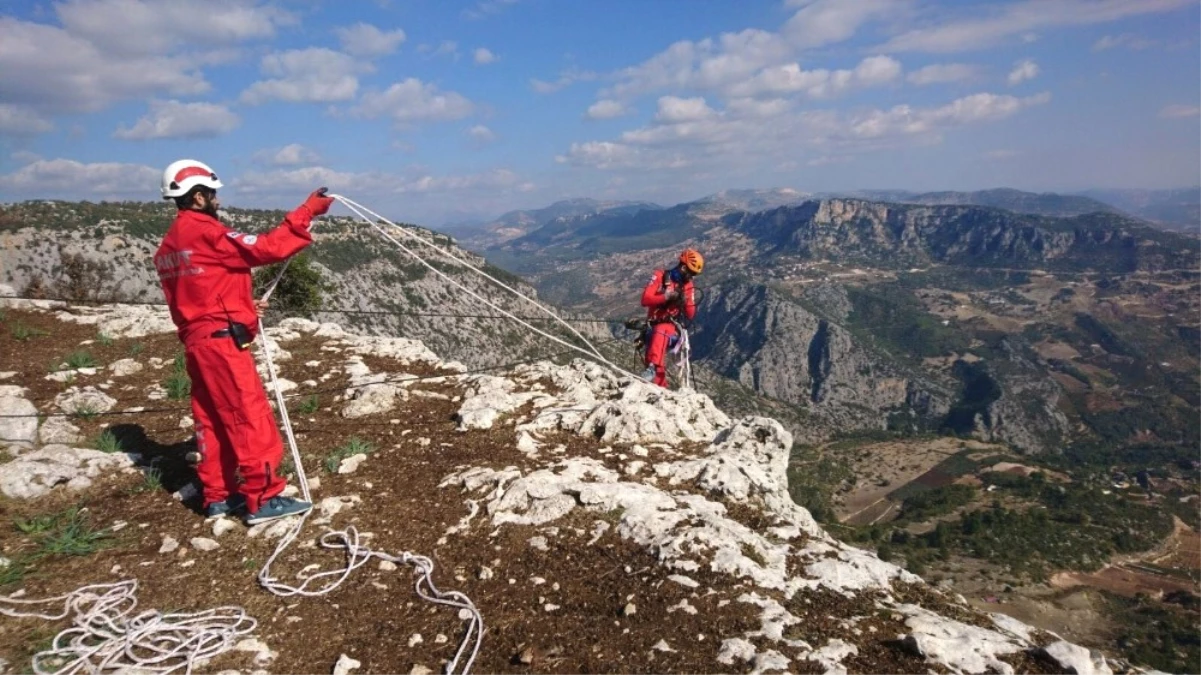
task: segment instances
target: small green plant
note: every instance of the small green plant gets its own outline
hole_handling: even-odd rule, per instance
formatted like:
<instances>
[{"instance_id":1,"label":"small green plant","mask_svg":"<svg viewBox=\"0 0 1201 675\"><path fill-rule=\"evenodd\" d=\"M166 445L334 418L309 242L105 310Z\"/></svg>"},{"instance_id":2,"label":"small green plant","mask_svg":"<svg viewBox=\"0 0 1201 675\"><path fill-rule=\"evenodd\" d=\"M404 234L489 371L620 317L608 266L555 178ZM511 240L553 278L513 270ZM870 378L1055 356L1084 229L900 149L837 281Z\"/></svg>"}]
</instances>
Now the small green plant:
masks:
<instances>
[{"instance_id":1,"label":"small green plant","mask_svg":"<svg viewBox=\"0 0 1201 675\"><path fill-rule=\"evenodd\" d=\"M70 369L91 368L96 368L98 365L91 353L85 350L78 350L73 352L66 358L65 362Z\"/></svg>"},{"instance_id":2,"label":"small green plant","mask_svg":"<svg viewBox=\"0 0 1201 675\"><path fill-rule=\"evenodd\" d=\"M141 481L128 490L133 494L158 492L163 489L162 480L162 474L161 470L152 467L144 470Z\"/></svg>"},{"instance_id":3,"label":"small green plant","mask_svg":"<svg viewBox=\"0 0 1201 675\"><path fill-rule=\"evenodd\" d=\"M144 346L140 343L134 343L129 347L129 352L131 356L136 356L140 354L144 351Z\"/></svg>"},{"instance_id":4,"label":"small green plant","mask_svg":"<svg viewBox=\"0 0 1201 675\"><path fill-rule=\"evenodd\" d=\"M69 510L59 518L55 528L42 537L40 555L59 555L80 556L92 554L104 547L111 536L111 532L93 529L85 514L74 508Z\"/></svg>"},{"instance_id":5,"label":"small green plant","mask_svg":"<svg viewBox=\"0 0 1201 675\"><path fill-rule=\"evenodd\" d=\"M173 400L180 400L186 398L190 395L190 379L186 371L186 360L182 353L176 355L173 364L172 372L163 383L169 398Z\"/></svg>"},{"instance_id":6,"label":"small green plant","mask_svg":"<svg viewBox=\"0 0 1201 675\"><path fill-rule=\"evenodd\" d=\"M327 472L332 474L336 472L342 460L357 454L370 454L374 451L374 447L370 444L356 437L351 437L342 445L334 449L324 460L323 465Z\"/></svg>"},{"instance_id":7,"label":"small green plant","mask_svg":"<svg viewBox=\"0 0 1201 675\"><path fill-rule=\"evenodd\" d=\"M96 339L98 343L105 347L111 347L114 343L114 339L110 336L103 332L99 332Z\"/></svg>"},{"instance_id":8,"label":"small green plant","mask_svg":"<svg viewBox=\"0 0 1201 675\"><path fill-rule=\"evenodd\" d=\"M104 430L98 437L95 443L97 450L106 453L112 453L123 452L124 449L119 439L109 430Z\"/></svg>"},{"instance_id":9,"label":"small green plant","mask_svg":"<svg viewBox=\"0 0 1201 675\"><path fill-rule=\"evenodd\" d=\"M100 412L96 407L89 403L83 403L75 407L73 414L75 416L86 421L89 421L95 418Z\"/></svg>"},{"instance_id":10,"label":"small green plant","mask_svg":"<svg viewBox=\"0 0 1201 675\"><path fill-rule=\"evenodd\" d=\"M317 411L319 407L319 400L317 394L311 394L296 405L296 412L300 414L309 415Z\"/></svg>"},{"instance_id":11,"label":"small green plant","mask_svg":"<svg viewBox=\"0 0 1201 675\"><path fill-rule=\"evenodd\" d=\"M296 467L292 458L289 454L283 460L278 470L278 475L283 476L289 476L295 474Z\"/></svg>"},{"instance_id":12,"label":"small green plant","mask_svg":"<svg viewBox=\"0 0 1201 675\"><path fill-rule=\"evenodd\" d=\"M25 341L35 337L46 336L47 332L42 330L30 327L18 320L10 329L13 338L19 341Z\"/></svg>"},{"instance_id":13,"label":"small green plant","mask_svg":"<svg viewBox=\"0 0 1201 675\"><path fill-rule=\"evenodd\" d=\"M13 584L22 582L28 573L29 569L25 561L19 559L15 559L10 561L7 565L0 567L0 587L4 587Z\"/></svg>"},{"instance_id":14,"label":"small green plant","mask_svg":"<svg viewBox=\"0 0 1201 675\"><path fill-rule=\"evenodd\" d=\"M61 514L46 514L42 515L36 515L28 519L19 519L14 520L14 525L18 531L24 534L38 534L46 532L53 528Z\"/></svg>"}]
</instances>

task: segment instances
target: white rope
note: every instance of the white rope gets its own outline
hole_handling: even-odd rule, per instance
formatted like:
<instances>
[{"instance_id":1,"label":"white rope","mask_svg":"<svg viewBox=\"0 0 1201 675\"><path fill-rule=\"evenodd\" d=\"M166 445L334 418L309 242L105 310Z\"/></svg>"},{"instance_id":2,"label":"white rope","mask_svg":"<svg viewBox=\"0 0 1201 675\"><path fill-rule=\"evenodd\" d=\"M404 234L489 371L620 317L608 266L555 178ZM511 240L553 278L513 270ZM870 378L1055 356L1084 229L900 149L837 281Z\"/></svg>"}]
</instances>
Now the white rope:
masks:
<instances>
[{"instance_id":1,"label":"white rope","mask_svg":"<svg viewBox=\"0 0 1201 675\"><path fill-rule=\"evenodd\" d=\"M347 562L344 567L306 575L299 586L292 586L282 582L271 573L271 568L278 558L298 537L312 510L295 520L258 573L257 578L264 590L281 597L315 597L331 592L344 582L353 571L361 567L374 557L395 563L413 565L418 575L414 589L420 597L431 602L459 608L461 617L468 621L467 629L454 658L447 666L446 673L455 673L461 658L471 644L470 657L463 663L461 673L468 673L477 656L482 643L483 623L481 614L468 597L457 591L444 592L437 589L432 580L434 566L432 560L427 557L404 552L397 556L372 550L361 545L357 529L352 526L342 531L329 531L321 537L321 546L328 549L345 549ZM304 500L311 503L312 497L294 433L273 360L271 344L260 317L258 328L269 377L279 412L282 426L294 464L297 478ZM267 301L280 281L287 266L286 262L264 293L261 301ZM318 588L310 589L310 585L320 581L326 582Z\"/></svg>"},{"instance_id":2,"label":"white rope","mask_svg":"<svg viewBox=\"0 0 1201 675\"><path fill-rule=\"evenodd\" d=\"M470 270L490 280L502 288L533 305L542 312L546 314L565 327L588 347L596 357L604 360L604 356L600 352L586 337L547 306L529 297L508 285L474 265L468 260L455 254L451 251L437 246L412 232L407 228L394 223L386 218L355 201L341 195L329 195L343 202L349 208L360 210L377 219L393 227L410 239L435 250L438 254L460 264Z\"/></svg>"},{"instance_id":3,"label":"white rope","mask_svg":"<svg viewBox=\"0 0 1201 675\"><path fill-rule=\"evenodd\" d=\"M676 345L670 352L676 358L676 371L681 383L679 388L691 390L695 387L692 376L690 354L690 343L688 331L677 323L676 325L679 335Z\"/></svg>"},{"instance_id":4,"label":"white rope","mask_svg":"<svg viewBox=\"0 0 1201 675\"><path fill-rule=\"evenodd\" d=\"M588 358L596 360L623 375L638 379L636 375L627 371L603 357L593 353L534 326L472 290L435 267L389 234L374 221L340 195L329 195L340 201L381 235L415 260L449 283L498 312L536 333L583 355Z\"/></svg>"},{"instance_id":5,"label":"white rope","mask_svg":"<svg viewBox=\"0 0 1201 675\"><path fill-rule=\"evenodd\" d=\"M146 611L133 616L137 603L137 579L109 584L87 585L68 594L46 599L34 600L0 596L0 614L11 617L27 617L54 621L70 617L72 626L56 634L50 649L37 653L32 660L33 671L38 675L112 672L116 671L167 674L179 671L190 674L198 663L234 649L239 639L255 630L258 622L239 607L225 606L199 612L163 614L157 611ZM60 611L48 614L33 607L63 603Z\"/></svg>"}]
</instances>

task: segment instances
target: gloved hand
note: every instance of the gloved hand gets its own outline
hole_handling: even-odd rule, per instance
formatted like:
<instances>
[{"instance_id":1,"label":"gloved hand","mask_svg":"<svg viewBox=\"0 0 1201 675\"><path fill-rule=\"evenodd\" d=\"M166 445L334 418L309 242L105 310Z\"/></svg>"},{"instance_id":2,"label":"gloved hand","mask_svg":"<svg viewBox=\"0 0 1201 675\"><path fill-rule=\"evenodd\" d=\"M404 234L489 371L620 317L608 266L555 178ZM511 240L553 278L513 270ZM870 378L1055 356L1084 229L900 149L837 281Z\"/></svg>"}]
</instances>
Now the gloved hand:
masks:
<instances>
[{"instance_id":1,"label":"gloved hand","mask_svg":"<svg viewBox=\"0 0 1201 675\"><path fill-rule=\"evenodd\" d=\"M664 291L664 304L670 304L676 301L679 297L679 293L674 289L669 288Z\"/></svg>"},{"instance_id":2,"label":"gloved hand","mask_svg":"<svg viewBox=\"0 0 1201 675\"><path fill-rule=\"evenodd\" d=\"M335 199L325 196L328 188L322 187L309 195L302 207L308 209L314 218L326 214Z\"/></svg>"}]
</instances>

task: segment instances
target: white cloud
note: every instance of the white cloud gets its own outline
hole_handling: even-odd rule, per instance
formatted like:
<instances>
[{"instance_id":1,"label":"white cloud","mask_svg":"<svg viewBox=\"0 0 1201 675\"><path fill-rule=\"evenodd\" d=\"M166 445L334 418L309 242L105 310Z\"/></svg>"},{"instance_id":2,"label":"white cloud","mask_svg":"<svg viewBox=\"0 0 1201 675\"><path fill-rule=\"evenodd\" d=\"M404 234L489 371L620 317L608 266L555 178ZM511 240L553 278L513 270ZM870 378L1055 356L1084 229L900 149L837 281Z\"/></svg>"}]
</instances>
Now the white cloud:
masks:
<instances>
[{"instance_id":1,"label":"white cloud","mask_svg":"<svg viewBox=\"0 0 1201 675\"><path fill-rule=\"evenodd\" d=\"M203 94L211 87L198 70L196 62L183 57L150 55L125 56L103 52L91 43L56 27L0 16L0 71L3 75L3 97L7 104L27 106L41 112L94 112L123 99L142 98L163 93L176 96Z\"/></svg>"},{"instance_id":2,"label":"white cloud","mask_svg":"<svg viewBox=\"0 0 1201 675\"><path fill-rule=\"evenodd\" d=\"M107 54L165 54L177 51L182 43L209 48L274 37L277 27L295 24L296 18L285 10L253 0L208 0L200 7L189 0L68 0L55 4L54 9L63 26L70 34L86 40Z\"/></svg>"},{"instance_id":3,"label":"white cloud","mask_svg":"<svg viewBox=\"0 0 1201 675\"><path fill-rule=\"evenodd\" d=\"M350 55L362 58L376 58L393 53L407 39L404 30L397 29L386 32L371 24L361 22L350 26L335 28L334 32L341 42L342 50Z\"/></svg>"},{"instance_id":4,"label":"white cloud","mask_svg":"<svg viewBox=\"0 0 1201 675\"><path fill-rule=\"evenodd\" d=\"M391 85L387 90L365 92L353 113L368 118L389 117L399 123L454 120L466 117L473 111L474 106L468 99L453 91L442 91L435 85L422 82L414 77Z\"/></svg>"},{"instance_id":5,"label":"white cloud","mask_svg":"<svg viewBox=\"0 0 1201 675\"><path fill-rule=\"evenodd\" d=\"M697 97L685 99L673 96L664 96L658 100L658 111L654 119L659 123L674 124L688 122L697 122L713 116L717 113L707 105L703 97Z\"/></svg>"},{"instance_id":6,"label":"white cloud","mask_svg":"<svg viewBox=\"0 0 1201 675\"><path fill-rule=\"evenodd\" d=\"M679 41L641 64L619 71L617 84L601 95L608 98L625 98L662 90L694 89L698 90L719 91L738 85L765 68L785 62L792 52L792 47L778 34L756 29L748 29L737 33L724 33L716 39L708 38L698 41Z\"/></svg>"},{"instance_id":7,"label":"white cloud","mask_svg":"<svg viewBox=\"0 0 1201 675\"><path fill-rule=\"evenodd\" d=\"M841 69L832 71L823 69L805 71L796 63L766 68L753 78L734 83L725 89L725 94L737 96L746 96L802 94L812 98L825 98L840 94L852 89L883 85L898 79L902 73L901 63L887 56L873 56L864 59L853 69Z\"/></svg>"},{"instance_id":8,"label":"white cloud","mask_svg":"<svg viewBox=\"0 0 1201 675\"><path fill-rule=\"evenodd\" d=\"M1159 118L1176 119L1195 117L1201 114L1201 107L1176 104L1165 106L1159 113Z\"/></svg>"},{"instance_id":9,"label":"white cloud","mask_svg":"<svg viewBox=\"0 0 1201 675\"><path fill-rule=\"evenodd\" d=\"M486 48L481 47L474 50L473 57L475 64L480 65L486 65L494 62L499 59L496 55Z\"/></svg>"},{"instance_id":10,"label":"white cloud","mask_svg":"<svg viewBox=\"0 0 1201 675\"><path fill-rule=\"evenodd\" d=\"M626 115L629 111L625 104L611 99L603 99L592 104L587 110L586 117L597 120L604 119L610 119Z\"/></svg>"},{"instance_id":11,"label":"white cloud","mask_svg":"<svg viewBox=\"0 0 1201 675\"><path fill-rule=\"evenodd\" d=\"M255 153L253 158L256 163L277 166L294 166L302 164L312 164L317 162L321 159L316 152L298 143L293 143L278 149L266 149Z\"/></svg>"},{"instance_id":12,"label":"white cloud","mask_svg":"<svg viewBox=\"0 0 1201 675\"><path fill-rule=\"evenodd\" d=\"M1159 45L1158 41L1127 33L1123 33L1115 36L1106 35L1096 41L1091 49L1094 51L1103 51L1116 48L1124 48L1136 51L1148 49Z\"/></svg>"},{"instance_id":13,"label":"white cloud","mask_svg":"<svg viewBox=\"0 0 1201 675\"><path fill-rule=\"evenodd\" d=\"M690 172L717 169L755 168L765 163L795 161L798 154L815 153L818 165L846 160L858 153L916 143L939 143L943 133L958 127L995 121L1009 117L1026 108L1049 101L1049 93L1023 98L985 93L958 98L940 107L923 108L904 105L845 114L832 110L806 109L786 100L736 99L720 111L711 107L701 98L661 97L658 114L651 124L624 132L614 141L598 140L571 144L568 151L556 157L558 163L601 169L674 169L687 167Z\"/></svg>"},{"instance_id":14,"label":"white cloud","mask_svg":"<svg viewBox=\"0 0 1201 675\"><path fill-rule=\"evenodd\" d=\"M30 198L64 196L76 197L80 195L99 196L142 196L146 198L157 198L161 170L143 165L115 163L96 163L86 164L66 159L36 160L10 174L0 175L0 188L7 193Z\"/></svg>"},{"instance_id":15,"label":"white cloud","mask_svg":"<svg viewBox=\"0 0 1201 675\"><path fill-rule=\"evenodd\" d=\"M417 49L418 53L426 54L431 58L445 56L457 61L459 57L458 46L458 42L446 40L437 45L436 47L428 44L422 44Z\"/></svg>"},{"instance_id":16,"label":"white cloud","mask_svg":"<svg viewBox=\"0 0 1201 675\"><path fill-rule=\"evenodd\" d=\"M480 190L520 190L523 183L519 175L508 169L501 168L473 174L437 176L418 171L399 174L380 172L343 172L320 166L246 174L235 181L239 195L289 195L312 190L316 186L326 186L335 191L352 191L356 194L380 195L453 193Z\"/></svg>"},{"instance_id":17,"label":"white cloud","mask_svg":"<svg viewBox=\"0 0 1201 675\"><path fill-rule=\"evenodd\" d=\"M222 105L201 102L189 103L182 103L176 100L151 101L149 113L139 119L132 128L119 128L113 135L117 138L127 140L145 140L167 138L202 138L219 136L230 132L240 125L240 117Z\"/></svg>"},{"instance_id":18,"label":"white cloud","mask_svg":"<svg viewBox=\"0 0 1201 675\"><path fill-rule=\"evenodd\" d=\"M253 105L261 104L271 100L280 100L292 102L334 102L354 99L359 85L357 74L372 71L370 65L359 62L345 54L324 48L309 48L274 53L264 56L261 65L262 72L271 78L255 82L242 93L240 101Z\"/></svg>"},{"instance_id":19,"label":"white cloud","mask_svg":"<svg viewBox=\"0 0 1201 675\"><path fill-rule=\"evenodd\" d=\"M558 91L577 82L586 81L592 81L598 79L598 74L594 72L575 69L570 69L563 72L557 80L550 82L534 78L531 78L530 83L531 87L536 93L545 94L553 93Z\"/></svg>"},{"instance_id":20,"label":"white cloud","mask_svg":"<svg viewBox=\"0 0 1201 675\"><path fill-rule=\"evenodd\" d=\"M0 103L0 136L34 135L49 131L54 127L51 123L41 117L33 110L26 107L10 104Z\"/></svg>"},{"instance_id":21,"label":"white cloud","mask_svg":"<svg viewBox=\"0 0 1201 675\"><path fill-rule=\"evenodd\" d=\"M804 0L787 3L801 8L787 21L781 32L791 43L801 48L813 48L844 41L852 37L862 24L874 19L882 18L903 9L903 4L893 0Z\"/></svg>"},{"instance_id":22,"label":"white cloud","mask_svg":"<svg viewBox=\"0 0 1201 675\"><path fill-rule=\"evenodd\" d=\"M974 77L977 69L971 65L956 63L936 64L929 65L908 74L907 81L920 86L961 81Z\"/></svg>"},{"instance_id":23,"label":"white cloud","mask_svg":"<svg viewBox=\"0 0 1201 675\"><path fill-rule=\"evenodd\" d=\"M1036 62L1030 59L1026 59L1017 63L1007 77L1008 85L1013 86L1017 85L1022 82L1033 79L1040 73L1040 69Z\"/></svg>"},{"instance_id":24,"label":"white cloud","mask_svg":"<svg viewBox=\"0 0 1201 675\"><path fill-rule=\"evenodd\" d=\"M1019 37L1028 32L1055 27L1103 23L1140 15L1170 11L1196 4L1191 0L1023 0L1009 4L988 6L982 4L979 11L987 11L988 17L956 20L943 19L928 26L907 31L891 39L881 47L881 51L894 52L913 51L936 52L956 52L982 49L993 46L1011 37Z\"/></svg>"},{"instance_id":25,"label":"white cloud","mask_svg":"<svg viewBox=\"0 0 1201 675\"><path fill-rule=\"evenodd\" d=\"M488 143L496 140L496 134L490 129L483 125L475 125L466 130L466 134L475 141L482 143Z\"/></svg>"},{"instance_id":26,"label":"white cloud","mask_svg":"<svg viewBox=\"0 0 1201 675\"><path fill-rule=\"evenodd\" d=\"M475 4L472 8L462 10L462 16L467 19L478 20L498 13L510 6L515 4L520 0L481 0Z\"/></svg>"}]
</instances>

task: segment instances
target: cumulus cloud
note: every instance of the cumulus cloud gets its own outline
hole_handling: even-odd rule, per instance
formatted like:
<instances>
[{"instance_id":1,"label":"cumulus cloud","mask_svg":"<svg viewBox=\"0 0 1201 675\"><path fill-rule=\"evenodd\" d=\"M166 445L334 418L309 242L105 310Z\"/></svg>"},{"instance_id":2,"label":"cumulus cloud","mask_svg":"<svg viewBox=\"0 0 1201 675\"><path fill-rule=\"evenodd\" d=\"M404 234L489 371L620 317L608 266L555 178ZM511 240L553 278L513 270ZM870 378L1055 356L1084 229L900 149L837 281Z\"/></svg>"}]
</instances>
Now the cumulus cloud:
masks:
<instances>
[{"instance_id":1,"label":"cumulus cloud","mask_svg":"<svg viewBox=\"0 0 1201 675\"><path fill-rule=\"evenodd\" d=\"M459 57L458 46L458 42L446 40L435 46L428 44L422 44L417 49L418 52L426 55L430 58L436 57L445 56L457 61Z\"/></svg>"},{"instance_id":2,"label":"cumulus cloud","mask_svg":"<svg viewBox=\"0 0 1201 675\"><path fill-rule=\"evenodd\" d=\"M294 166L302 164L312 164L317 162L320 158L316 152L298 143L292 143L281 148L260 150L254 154L253 159L256 163L274 166Z\"/></svg>"},{"instance_id":3,"label":"cumulus cloud","mask_svg":"<svg viewBox=\"0 0 1201 675\"><path fill-rule=\"evenodd\" d=\"M852 89L883 85L898 80L902 73L901 63L887 56L873 56L864 59L853 69L829 70L825 69L803 70L797 62L763 69L756 77L734 83L725 89L726 94L736 96L774 96L800 94L813 98L825 98L837 95Z\"/></svg>"},{"instance_id":4,"label":"cumulus cloud","mask_svg":"<svg viewBox=\"0 0 1201 675\"><path fill-rule=\"evenodd\" d=\"M309 48L269 54L262 59L261 70L269 78L254 83L241 94L241 101L254 106L273 100L296 102L336 102L354 99L359 85L357 74L372 71L370 66L357 61L348 55L325 48Z\"/></svg>"},{"instance_id":5,"label":"cumulus cloud","mask_svg":"<svg viewBox=\"0 0 1201 675\"><path fill-rule=\"evenodd\" d=\"M210 85L196 67L196 62L177 56L149 55L117 55L102 51L90 42L56 27L0 16L0 70L3 74L5 103L47 112L94 112L120 100L166 94L177 96L202 94L209 90Z\"/></svg>"},{"instance_id":6,"label":"cumulus cloud","mask_svg":"<svg viewBox=\"0 0 1201 675\"><path fill-rule=\"evenodd\" d=\"M1201 107L1176 104L1165 106L1159 113L1159 118L1176 119L1195 117L1201 114Z\"/></svg>"},{"instance_id":7,"label":"cumulus cloud","mask_svg":"<svg viewBox=\"0 0 1201 675\"><path fill-rule=\"evenodd\" d=\"M483 125L475 125L466 130L466 134L473 140L479 143L489 143L496 139L496 134L490 129Z\"/></svg>"},{"instance_id":8,"label":"cumulus cloud","mask_svg":"<svg viewBox=\"0 0 1201 675\"><path fill-rule=\"evenodd\" d=\"M906 80L911 83L920 86L955 82L967 80L975 76L976 68L970 65L957 63L933 64L919 69L908 74Z\"/></svg>"},{"instance_id":9,"label":"cumulus cloud","mask_svg":"<svg viewBox=\"0 0 1201 675\"><path fill-rule=\"evenodd\" d=\"M577 82L595 80L600 76L596 73L591 71L584 71L576 69L570 69L561 73L560 77L553 81L546 81L534 78L530 80L531 87L536 93L545 94L553 93L565 88Z\"/></svg>"},{"instance_id":10,"label":"cumulus cloud","mask_svg":"<svg viewBox=\"0 0 1201 675\"><path fill-rule=\"evenodd\" d=\"M257 39L267 39L274 36L278 27L296 23L295 16L275 6L252 0L205 0L202 15L197 15L197 4L189 0L69 0L54 4L54 10L63 26L70 34L83 39L109 54L167 54L178 50L181 44L199 45L205 47L230 45Z\"/></svg>"},{"instance_id":11,"label":"cumulus cloud","mask_svg":"<svg viewBox=\"0 0 1201 675\"><path fill-rule=\"evenodd\" d=\"M76 198L80 195L99 196L134 196L157 197L161 170L143 165L119 163L93 163L87 164L67 159L42 160L34 161L9 174L0 175L0 189L9 194L29 198L67 196Z\"/></svg>"},{"instance_id":12,"label":"cumulus cloud","mask_svg":"<svg viewBox=\"0 0 1201 675\"><path fill-rule=\"evenodd\" d=\"M335 28L334 32L340 41L344 52L353 56L363 58L376 58L393 53L407 39L404 31L400 29L384 31L373 25L361 22L350 26Z\"/></svg>"},{"instance_id":13,"label":"cumulus cloud","mask_svg":"<svg viewBox=\"0 0 1201 675\"><path fill-rule=\"evenodd\" d=\"M590 119L610 119L626 115L629 111L625 104L611 99L603 99L592 104L586 111L586 117Z\"/></svg>"},{"instance_id":14,"label":"cumulus cloud","mask_svg":"<svg viewBox=\"0 0 1201 675\"><path fill-rule=\"evenodd\" d=\"M1022 82L1033 79L1040 73L1040 69L1036 62L1030 59L1025 59L1016 64L1014 68L1006 78L1010 86L1014 86Z\"/></svg>"},{"instance_id":15,"label":"cumulus cloud","mask_svg":"<svg viewBox=\"0 0 1201 675\"><path fill-rule=\"evenodd\" d=\"M474 50L473 57L474 63L478 65L486 65L495 62L498 58L495 54L486 48L481 47Z\"/></svg>"},{"instance_id":16,"label":"cumulus cloud","mask_svg":"<svg viewBox=\"0 0 1201 675\"><path fill-rule=\"evenodd\" d=\"M958 127L995 121L1009 117L1026 108L1048 102L1049 93L1024 98L986 93L959 98L942 106L923 108L906 105L843 114L836 111L805 109L785 100L738 99L719 111L700 98L661 97L658 113L649 125L625 131L616 140L573 143L567 151L555 158L560 163L600 169L666 169L748 165L757 165L763 162L795 160L797 154L815 150L819 157L844 158L862 151L914 142L939 142L943 133Z\"/></svg>"},{"instance_id":17,"label":"cumulus cloud","mask_svg":"<svg viewBox=\"0 0 1201 675\"><path fill-rule=\"evenodd\" d=\"M794 0L786 4L800 8L788 21L781 32L793 44L801 48L813 48L844 41L852 37L862 25L871 20L881 18L897 12L902 7L894 0L854 0L850 2L843 0Z\"/></svg>"},{"instance_id":18,"label":"cumulus cloud","mask_svg":"<svg viewBox=\"0 0 1201 675\"><path fill-rule=\"evenodd\" d=\"M1114 36L1106 35L1096 41L1092 47L1092 51L1103 51L1118 48L1123 48L1136 51L1148 49L1159 45L1158 41L1127 33Z\"/></svg>"},{"instance_id":19,"label":"cumulus cloud","mask_svg":"<svg viewBox=\"0 0 1201 675\"><path fill-rule=\"evenodd\" d=\"M238 115L222 105L201 102L185 103L175 100L151 101L149 113L142 117L130 128L121 127L114 133L114 137L125 140L145 140L167 138L196 138L215 137L228 133L238 127L241 121Z\"/></svg>"},{"instance_id":20,"label":"cumulus cloud","mask_svg":"<svg viewBox=\"0 0 1201 675\"><path fill-rule=\"evenodd\" d=\"M54 127L51 123L41 117L32 109L17 105L0 103L0 136L12 136L35 135L49 131Z\"/></svg>"},{"instance_id":21,"label":"cumulus cloud","mask_svg":"<svg viewBox=\"0 0 1201 675\"><path fill-rule=\"evenodd\" d=\"M236 183L239 194L254 195L286 195L311 190L313 185L324 185L335 191L352 191L356 194L421 194L467 192L475 190L502 190L519 189L523 182L515 172L503 168L472 174L438 176L418 171L401 174L382 172L344 172L321 166L245 174Z\"/></svg>"},{"instance_id":22,"label":"cumulus cloud","mask_svg":"<svg viewBox=\"0 0 1201 675\"><path fill-rule=\"evenodd\" d=\"M1018 2L979 7L985 17L943 21L902 33L891 39L881 47L882 51L894 52L913 51L936 52L955 52L977 50L993 46L1007 39L1021 36L1029 32L1064 26L1085 25L1114 21L1140 15L1170 11L1196 4L1191 0L1057 0L1050 2L1043 0L1023 0Z\"/></svg>"},{"instance_id":23,"label":"cumulus cloud","mask_svg":"<svg viewBox=\"0 0 1201 675\"><path fill-rule=\"evenodd\" d=\"M471 101L456 92L440 90L437 86L414 78L409 78L382 91L367 91L361 98L359 105L353 109L354 114L368 118L389 117L398 123L431 122L461 119L472 113L474 107Z\"/></svg>"},{"instance_id":24,"label":"cumulus cloud","mask_svg":"<svg viewBox=\"0 0 1201 675\"><path fill-rule=\"evenodd\" d=\"M462 17L473 20L479 20L499 13L508 7L517 3L520 0L481 0L472 7L462 11Z\"/></svg>"}]
</instances>

